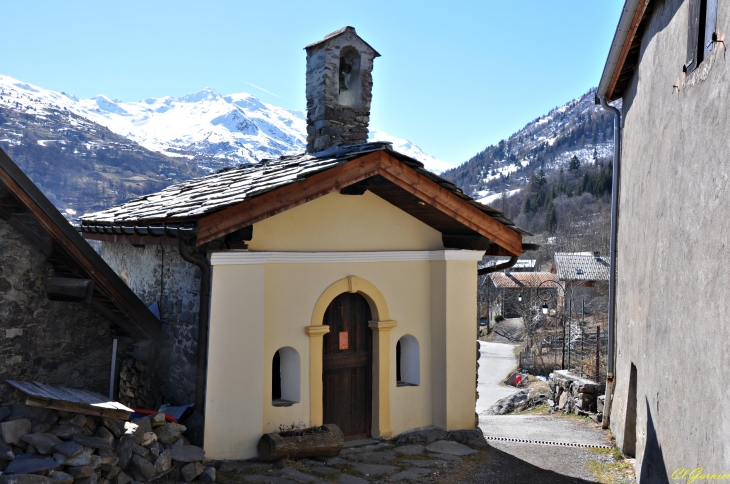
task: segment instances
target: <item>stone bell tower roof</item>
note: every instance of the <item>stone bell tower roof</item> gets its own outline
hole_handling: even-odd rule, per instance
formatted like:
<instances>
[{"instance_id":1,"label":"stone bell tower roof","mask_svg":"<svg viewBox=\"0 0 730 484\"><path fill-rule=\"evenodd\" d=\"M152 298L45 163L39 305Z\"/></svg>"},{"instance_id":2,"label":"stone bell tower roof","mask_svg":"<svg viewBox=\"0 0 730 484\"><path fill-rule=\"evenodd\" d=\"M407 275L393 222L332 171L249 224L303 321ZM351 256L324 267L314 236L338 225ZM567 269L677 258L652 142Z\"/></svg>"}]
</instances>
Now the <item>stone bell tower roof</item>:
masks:
<instances>
[{"instance_id":1,"label":"stone bell tower roof","mask_svg":"<svg viewBox=\"0 0 730 484\"><path fill-rule=\"evenodd\" d=\"M322 39L308 45L303 49L307 50L346 33L350 33L356 36L359 40L370 48L374 54L374 57L380 57L381 55L371 46L360 37L358 36L354 27L346 26L327 35Z\"/></svg>"},{"instance_id":2,"label":"stone bell tower roof","mask_svg":"<svg viewBox=\"0 0 730 484\"><path fill-rule=\"evenodd\" d=\"M305 47L307 55L306 89L307 103L307 151L311 153L320 152L336 145L361 144L367 142L371 100L372 96L372 79L373 59L381 55L357 34L354 28L348 26L331 33L321 40Z\"/></svg>"}]
</instances>

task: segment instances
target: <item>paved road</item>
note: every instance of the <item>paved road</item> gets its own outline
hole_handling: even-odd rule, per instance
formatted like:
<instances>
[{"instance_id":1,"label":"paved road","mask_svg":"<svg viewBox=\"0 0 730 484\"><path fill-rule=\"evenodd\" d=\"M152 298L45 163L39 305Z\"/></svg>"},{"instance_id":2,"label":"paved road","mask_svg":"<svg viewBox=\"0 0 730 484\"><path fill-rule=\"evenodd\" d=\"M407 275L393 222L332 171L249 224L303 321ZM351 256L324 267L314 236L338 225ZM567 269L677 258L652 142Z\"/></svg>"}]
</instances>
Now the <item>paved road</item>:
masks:
<instances>
[{"instance_id":1,"label":"paved road","mask_svg":"<svg viewBox=\"0 0 730 484\"><path fill-rule=\"evenodd\" d=\"M477 402L477 412L480 418L484 415L487 409L497 401L516 392L516 388L499 384L518 363L514 354L514 345L480 341L480 351L478 388L479 398Z\"/></svg>"},{"instance_id":2,"label":"paved road","mask_svg":"<svg viewBox=\"0 0 730 484\"><path fill-rule=\"evenodd\" d=\"M531 441L546 441L593 445L610 445L610 435L593 422L551 415L534 415L530 414L494 416L486 415L486 410L498 400L517 392L515 388L499 384L517 364L513 351L514 345L481 341L480 350L477 412L479 416L479 425L486 436ZM491 464L472 470L471 483L502 483L529 482L552 483L592 483L596 481L587 463L600 457L586 448L545 445L522 442L509 442L493 440L489 442L492 455Z\"/></svg>"}]
</instances>

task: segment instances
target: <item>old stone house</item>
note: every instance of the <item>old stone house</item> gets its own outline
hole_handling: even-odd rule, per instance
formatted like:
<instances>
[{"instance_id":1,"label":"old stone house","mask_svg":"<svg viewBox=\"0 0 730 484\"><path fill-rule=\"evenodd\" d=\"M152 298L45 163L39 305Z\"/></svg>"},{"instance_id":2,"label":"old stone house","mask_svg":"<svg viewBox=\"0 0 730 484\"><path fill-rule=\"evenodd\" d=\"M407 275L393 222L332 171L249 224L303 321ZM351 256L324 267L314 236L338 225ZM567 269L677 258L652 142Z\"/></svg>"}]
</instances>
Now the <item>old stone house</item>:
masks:
<instances>
[{"instance_id":1,"label":"old stone house","mask_svg":"<svg viewBox=\"0 0 730 484\"><path fill-rule=\"evenodd\" d=\"M728 137L730 122L730 65L725 38L730 27L730 3L716 0L626 0L596 94L606 102L621 99L623 103L619 126L623 127L614 170L619 170L617 214L615 296L616 331L615 382L609 424L623 452L635 456L639 482L684 482L696 467L703 474L727 475L730 458L730 419L724 418L730 408L730 352L726 349L730 336L727 273L730 257L726 249L730 232L730 206L728 195Z\"/></svg>"},{"instance_id":2,"label":"old stone house","mask_svg":"<svg viewBox=\"0 0 730 484\"><path fill-rule=\"evenodd\" d=\"M190 366L175 379L205 412L205 455L215 459L254 458L259 437L282 426L336 423L348 438L390 437L411 429L433 425L446 429L474 428L477 264L484 254L521 256L523 233L500 213L474 201L453 184L423 169L423 164L393 151L388 144L367 142L371 97L373 59L379 55L348 26L307 47L308 153L229 169L170 187L162 191L101 212L83 215L81 229L85 237L102 241L102 255L117 272L128 274L130 286L147 305L159 301L164 346L168 354L188 361Z\"/></svg>"},{"instance_id":3,"label":"old stone house","mask_svg":"<svg viewBox=\"0 0 730 484\"><path fill-rule=\"evenodd\" d=\"M154 349L147 342L158 340L160 322L13 162L4 151L0 150L0 382L10 379L40 382L116 395L116 375L124 358L135 357L141 362L150 358ZM5 385L0 385L0 403L12 398Z\"/></svg>"}]
</instances>

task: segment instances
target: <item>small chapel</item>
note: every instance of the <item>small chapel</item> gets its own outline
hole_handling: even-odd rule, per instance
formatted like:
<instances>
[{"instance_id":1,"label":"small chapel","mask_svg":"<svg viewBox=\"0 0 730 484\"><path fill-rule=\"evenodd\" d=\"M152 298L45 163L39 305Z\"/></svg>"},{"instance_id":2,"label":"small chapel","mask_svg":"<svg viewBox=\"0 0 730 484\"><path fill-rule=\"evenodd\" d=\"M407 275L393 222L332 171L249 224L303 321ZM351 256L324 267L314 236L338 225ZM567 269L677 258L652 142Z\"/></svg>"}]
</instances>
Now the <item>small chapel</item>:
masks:
<instances>
[{"instance_id":1,"label":"small chapel","mask_svg":"<svg viewBox=\"0 0 730 484\"><path fill-rule=\"evenodd\" d=\"M80 229L85 238L102 241L101 255L146 305L156 307L162 324L156 352L160 398L175 405L193 402L202 419L205 456L214 459L243 459L257 457L257 443L263 434L285 427L336 424L347 439L390 438L413 429L434 426L447 430L475 429L477 294L477 265L484 255L521 256L523 232L497 210L473 200L452 183L424 169L423 164L394 150L389 143L368 143L373 63L379 54L349 26L306 46L307 152L222 170L81 218Z\"/></svg>"}]
</instances>

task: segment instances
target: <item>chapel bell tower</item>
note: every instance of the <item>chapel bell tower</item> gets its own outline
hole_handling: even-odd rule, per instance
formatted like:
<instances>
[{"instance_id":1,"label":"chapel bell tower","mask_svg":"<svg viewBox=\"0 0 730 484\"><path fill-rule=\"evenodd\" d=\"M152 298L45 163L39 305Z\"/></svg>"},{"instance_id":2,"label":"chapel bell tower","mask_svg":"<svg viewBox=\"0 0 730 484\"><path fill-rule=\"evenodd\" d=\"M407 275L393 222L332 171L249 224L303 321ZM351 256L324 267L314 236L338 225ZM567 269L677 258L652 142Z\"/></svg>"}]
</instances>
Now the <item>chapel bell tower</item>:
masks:
<instances>
[{"instance_id":1,"label":"chapel bell tower","mask_svg":"<svg viewBox=\"0 0 730 484\"><path fill-rule=\"evenodd\" d=\"M307 151L311 153L324 150L337 143L346 144L367 143L368 128L372 95L372 79L373 59L381 55L358 36L354 28L348 26L329 34L323 39L305 47L307 54L306 89L307 103Z\"/></svg>"}]
</instances>

